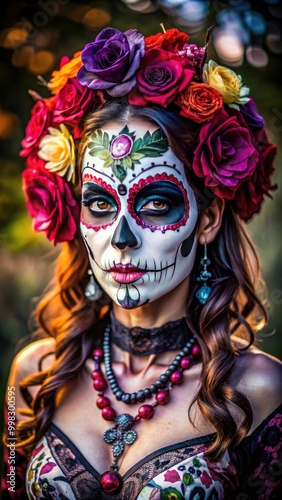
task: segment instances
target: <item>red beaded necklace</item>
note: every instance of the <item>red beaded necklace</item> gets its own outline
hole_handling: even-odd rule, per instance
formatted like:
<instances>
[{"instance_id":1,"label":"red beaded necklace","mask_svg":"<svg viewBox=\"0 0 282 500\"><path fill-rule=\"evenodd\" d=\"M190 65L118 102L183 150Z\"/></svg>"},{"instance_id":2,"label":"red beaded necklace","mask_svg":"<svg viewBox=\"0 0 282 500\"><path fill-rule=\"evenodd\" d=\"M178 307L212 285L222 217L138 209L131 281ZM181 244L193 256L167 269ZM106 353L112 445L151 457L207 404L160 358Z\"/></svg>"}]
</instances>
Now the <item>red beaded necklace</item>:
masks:
<instances>
[{"instance_id":1,"label":"red beaded necklace","mask_svg":"<svg viewBox=\"0 0 282 500\"><path fill-rule=\"evenodd\" d=\"M104 396L104 392L108 386L108 382L117 399L121 399L117 393L123 392L118 386L116 382L111 364L110 343L110 337L111 329L109 324L106 328L104 336L103 349L96 349L93 351L94 365L94 369L91 374L93 381L93 387L98 393L96 404L101 411L103 418L107 421L115 421L115 426L106 430L104 434L104 441L112 446L113 461L109 470L103 473L100 478L100 487L103 492L110 494L118 493L122 487L123 480L119 472L118 459L123 453L126 445L132 445L137 439L137 432L132 428L135 423L152 418L156 406L168 404L169 398L169 392L174 385L179 385L183 379L183 371L192 367L195 361L200 359L201 354L201 350L194 337L189 340L166 371L155 383L150 386L150 392L145 393L146 389L140 391L136 394L142 393L144 399L155 394L155 401L150 404L143 404L139 407L136 417L126 413L117 416L115 411L108 397ZM101 366L102 361L104 361L106 370L107 381L102 373ZM128 394L130 401L135 402L132 394Z\"/></svg>"}]
</instances>

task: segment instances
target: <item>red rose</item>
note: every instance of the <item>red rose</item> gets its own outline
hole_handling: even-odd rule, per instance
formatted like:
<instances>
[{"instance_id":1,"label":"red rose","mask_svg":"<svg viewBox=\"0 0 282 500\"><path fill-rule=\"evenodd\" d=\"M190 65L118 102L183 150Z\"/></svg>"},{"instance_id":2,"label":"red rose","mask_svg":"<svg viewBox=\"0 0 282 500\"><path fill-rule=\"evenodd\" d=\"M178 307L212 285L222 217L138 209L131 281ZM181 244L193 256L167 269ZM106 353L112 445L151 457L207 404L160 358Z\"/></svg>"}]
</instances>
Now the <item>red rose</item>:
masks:
<instances>
[{"instance_id":1,"label":"red rose","mask_svg":"<svg viewBox=\"0 0 282 500\"><path fill-rule=\"evenodd\" d=\"M129 103L142 106L147 105L150 103L158 104L165 107L176 98L179 92L182 92L189 84L194 76L195 70L193 64L189 60L177 55L158 48L154 48L147 51L141 62L140 67L136 75L136 87L129 93Z\"/></svg>"},{"instance_id":2,"label":"red rose","mask_svg":"<svg viewBox=\"0 0 282 500\"><path fill-rule=\"evenodd\" d=\"M22 144L23 149L20 153L20 156L25 157L34 151L38 146L42 138L46 135L48 131L48 127L52 125L52 114L51 110L49 106L49 101L43 99L36 102L32 109L31 113L31 117L26 128L25 137L22 141L21 146Z\"/></svg>"},{"instance_id":3,"label":"red rose","mask_svg":"<svg viewBox=\"0 0 282 500\"><path fill-rule=\"evenodd\" d=\"M234 199L234 209L246 223L254 214L259 212L262 203L265 195L270 196L268 192L277 189L277 186L271 183L271 176L274 170L274 159L277 153L277 149L275 145L271 144L268 139L264 129L262 129L255 135L258 151L259 149L259 162L251 178L242 184L238 190Z\"/></svg>"},{"instance_id":4,"label":"red rose","mask_svg":"<svg viewBox=\"0 0 282 500\"><path fill-rule=\"evenodd\" d=\"M194 152L193 169L197 176L204 178L204 182L217 196L231 200L233 199L237 190L244 180L250 179L256 167L258 160L258 153L253 145L251 133L247 127L245 122L239 112L233 112L231 116L222 108L215 115L213 119L202 126L199 133L199 142Z\"/></svg>"},{"instance_id":5,"label":"red rose","mask_svg":"<svg viewBox=\"0 0 282 500\"><path fill-rule=\"evenodd\" d=\"M55 244L58 242L71 241L74 237L77 230L80 210L77 202L74 198L70 188L66 181L61 177L46 170L27 168L23 173L23 188L26 198L28 211L33 219L33 227L35 231L42 231L46 232L47 238Z\"/></svg>"},{"instance_id":6,"label":"red rose","mask_svg":"<svg viewBox=\"0 0 282 500\"><path fill-rule=\"evenodd\" d=\"M184 90L178 97L175 102L181 109L180 114L181 115L194 121L200 123L212 119L216 111L223 106L223 101L222 97L218 91L212 87L203 83L199 83L191 82L187 89Z\"/></svg>"},{"instance_id":7,"label":"red rose","mask_svg":"<svg viewBox=\"0 0 282 500\"><path fill-rule=\"evenodd\" d=\"M181 32L177 29L169 29L164 33L160 33L145 38L146 49L150 49L156 47L158 47L170 52L177 53L177 51L182 49L185 43L188 41L189 37L186 33Z\"/></svg>"},{"instance_id":8,"label":"red rose","mask_svg":"<svg viewBox=\"0 0 282 500\"><path fill-rule=\"evenodd\" d=\"M82 117L94 109L96 105L101 103L101 100L98 96L96 101L97 92L81 85L76 78L69 78L66 83L56 96L54 100L54 106L53 110L55 123L63 123L74 127L74 131L73 135L76 139L80 134L76 129Z\"/></svg>"},{"instance_id":9,"label":"red rose","mask_svg":"<svg viewBox=\"0 0 282 500\"><path fill-rule=\"evenodd\" d=\"M179 474L176 470L169 470L164 474L164 478L166 482L167 481L171 483L174 483L180 480L181 478Z\"/></svg>"}]
</instances>

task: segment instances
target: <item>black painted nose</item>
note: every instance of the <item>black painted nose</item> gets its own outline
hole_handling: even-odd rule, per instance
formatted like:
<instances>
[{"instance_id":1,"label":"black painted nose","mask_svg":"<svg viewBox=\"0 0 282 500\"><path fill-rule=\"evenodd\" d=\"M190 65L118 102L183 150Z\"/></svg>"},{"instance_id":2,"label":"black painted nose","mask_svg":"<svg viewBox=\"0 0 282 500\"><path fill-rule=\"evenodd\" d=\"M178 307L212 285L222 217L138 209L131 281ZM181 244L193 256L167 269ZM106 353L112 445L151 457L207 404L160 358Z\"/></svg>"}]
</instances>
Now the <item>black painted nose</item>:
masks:
<instances>
[{"instance_id":1,"label":"black painted nose","mask_svg":"<svg viewBox=\"0 0 282 500\"><path fill-rule=\"evenodd\" d=\"M112 246L113 246L119 249L119 250L123 250L127 247L135 247L139 244L138 243L137 239L134 234L131 230L128 224L126 217L123 215L120 220L117 226L111 241Z\"/></svg>"}]
</instances>

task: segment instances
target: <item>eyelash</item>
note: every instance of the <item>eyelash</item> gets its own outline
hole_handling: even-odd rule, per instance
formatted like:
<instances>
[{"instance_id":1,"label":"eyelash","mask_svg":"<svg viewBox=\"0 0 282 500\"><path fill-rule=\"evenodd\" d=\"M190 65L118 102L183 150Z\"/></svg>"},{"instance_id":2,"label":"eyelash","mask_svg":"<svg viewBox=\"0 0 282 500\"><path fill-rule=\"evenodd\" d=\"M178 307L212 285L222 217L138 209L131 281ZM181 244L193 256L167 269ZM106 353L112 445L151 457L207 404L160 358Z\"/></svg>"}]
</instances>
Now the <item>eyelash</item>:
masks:
<instances>
[{"instance_id":1,"label":"eyelash","mask_svg":"<svg viewBox=\"0 0 282 500\"><path fill-rule=\"evenodd\" d=\"M108 200L106 198L100 197L94 196L96 197L87 198L83 200L82 201L82 205L88 208L88 210L92 213L98 214L97 213L98 211L101 212L113 211L116 209L116 208L113 203L112 203ZM114 210L95 210L91 209L90 205L95 202L97 203L101 202L107 203L110 207L112 207Z\"/></svg>"}]
</instances>

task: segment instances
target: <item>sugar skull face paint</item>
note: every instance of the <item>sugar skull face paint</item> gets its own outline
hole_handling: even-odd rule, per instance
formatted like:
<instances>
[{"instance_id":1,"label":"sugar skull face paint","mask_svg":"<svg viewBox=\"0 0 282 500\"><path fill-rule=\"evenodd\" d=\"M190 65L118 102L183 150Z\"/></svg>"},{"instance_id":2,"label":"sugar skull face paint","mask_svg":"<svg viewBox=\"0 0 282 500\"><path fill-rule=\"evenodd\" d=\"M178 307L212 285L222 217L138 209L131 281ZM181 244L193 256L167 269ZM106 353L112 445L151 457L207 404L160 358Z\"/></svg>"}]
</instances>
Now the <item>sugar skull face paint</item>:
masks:
<instances>
[{"instance_id":1,"label":"sugar skull face paint","mask_svg":"<svg viewBox=\"0 0 282 500\"><path fill-rule=\"evenodd\" d=\"M167 146L165 152L156 157L145 156L132 168L127 170L127 174L122 181L115 174L113 170L104 165L105 161L97 156L90 155L91 143L84 153L82 169L82 195L81 232L89 255L90 265L97 280L109 296L122 307L128 309L135 308L157 299L174 289L189 275L194 264L197 244L196 237L196 227L198 212L195 196L185 176L184 166ZM152 134L155 130L152 124L141 121L128 123L128 133L135 133L137 140L148 132ZM121 127L113 122L102 129L111 136L119 134ZM121 148L118 154L122 155Z\"/></svg>"}]
</instances>

